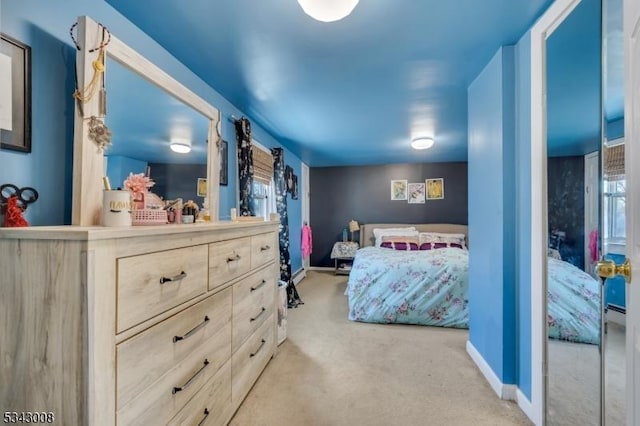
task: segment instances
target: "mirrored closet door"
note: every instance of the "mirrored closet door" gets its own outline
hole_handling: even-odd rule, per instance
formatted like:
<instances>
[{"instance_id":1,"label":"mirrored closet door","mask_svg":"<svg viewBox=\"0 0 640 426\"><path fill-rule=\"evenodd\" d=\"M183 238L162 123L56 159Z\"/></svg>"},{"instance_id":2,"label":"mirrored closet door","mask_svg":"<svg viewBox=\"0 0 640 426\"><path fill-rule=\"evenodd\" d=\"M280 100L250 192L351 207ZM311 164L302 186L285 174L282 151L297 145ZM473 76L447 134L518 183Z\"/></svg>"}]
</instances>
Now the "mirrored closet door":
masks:
<instances>
[{"instance_id":1,"label":"mirrored closet door","mask_svg":"<svg viewBox=\"0 0 640 426\"><path fill-rule=\"evenodd\" d=\"M547 425L600 425L601 385L601 360L602 284L594 273L595 262L600 258L601 212L601 196L600 173L602 138L601 0L582 0L547 40L546 50L547 112L547 217L548 221L547 292Z\"/></svg>"},{"instance_id":2,"label":"mirrored closet door","mask_svg":"<svg viewBox=\"0 0 640 426\"><path fill-rule=\"evenodd\" d=\"M604 66L603 117L604 146L603 151L603 202L602 206L603 220L603 257L620 265L625 259L625 211L626 189L624 151L624 96L623 23L623 0L603 0L603 62ZM626 299L626 284L623 277L606 279L604 291L604 308L606 324L603 335L604 349L604 419L607 426L625 425L626 407L625 387L626 383L625 333Z\"/></svg>"}]
</instances>

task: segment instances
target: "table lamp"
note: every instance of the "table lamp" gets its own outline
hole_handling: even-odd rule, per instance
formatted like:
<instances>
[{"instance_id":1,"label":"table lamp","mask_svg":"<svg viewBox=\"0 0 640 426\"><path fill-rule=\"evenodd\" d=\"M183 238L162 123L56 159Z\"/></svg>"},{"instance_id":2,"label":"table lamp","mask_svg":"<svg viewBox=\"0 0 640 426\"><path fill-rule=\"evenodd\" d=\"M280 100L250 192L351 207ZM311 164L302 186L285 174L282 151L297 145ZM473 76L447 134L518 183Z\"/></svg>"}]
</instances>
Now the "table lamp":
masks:
<instances>
[{"instance_id":1,"label":"table lamp","mask_svg":"<svg viewBox=\"0 0 640 426\"><path fill-rule=\"evenodd\" d=\"M353 241L353 233L360 230L359 225L359 223L355 220L351 220L349 223L349 229L351 233L351 241Z\"/></svg>"}]
</instances>

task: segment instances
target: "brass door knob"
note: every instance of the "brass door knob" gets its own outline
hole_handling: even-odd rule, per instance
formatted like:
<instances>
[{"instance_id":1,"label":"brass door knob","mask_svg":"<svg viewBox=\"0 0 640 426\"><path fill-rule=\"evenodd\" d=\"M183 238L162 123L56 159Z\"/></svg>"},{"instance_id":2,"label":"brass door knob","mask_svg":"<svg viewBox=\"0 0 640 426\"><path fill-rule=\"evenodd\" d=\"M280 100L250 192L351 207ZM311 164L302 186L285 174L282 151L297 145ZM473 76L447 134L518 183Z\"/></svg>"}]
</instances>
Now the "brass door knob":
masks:
<instances>
[{"instance_id":1,"label":"brass door knob","mask_svg":"<svg viewBox=\"0 0 640 426\"><path fill-rule=\"evenodd\" d=\"M618 275L624 276L626 282L630 283L632 279L632 270L630 260L627 258L623 264L619 265L615 264L615 262L611 260L601 260L597 262L596 267L596 273L602 278L612 278Z\"/></svg>"}]
</instances>

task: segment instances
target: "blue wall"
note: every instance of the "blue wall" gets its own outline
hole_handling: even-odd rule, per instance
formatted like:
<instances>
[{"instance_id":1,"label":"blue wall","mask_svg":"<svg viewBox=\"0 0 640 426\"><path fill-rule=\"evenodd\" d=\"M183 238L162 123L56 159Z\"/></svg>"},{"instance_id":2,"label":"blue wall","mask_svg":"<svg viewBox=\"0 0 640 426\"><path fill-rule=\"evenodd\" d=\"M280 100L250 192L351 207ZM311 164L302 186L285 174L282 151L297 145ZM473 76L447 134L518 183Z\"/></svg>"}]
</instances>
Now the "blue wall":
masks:
<instances>
[{"instance_id":1,"label":"blue wall","mask_svg":"<svg viewBox=\"0 0 640 426\"><path fill-rule=\"evenodd\" d=\"M129 173L139 174L140 173L145 173L148 164L147 162L123 156L115 155L106 156L107 160L107 165L106 172L113 190L119 187L124 188L123 184L129 175Z\"/></svg>"},{"instance_id":2,"label":"blue wall","mask_svg":"<svg viewBox=\"0 0 640 426\"><path fill-rule=\"evenodd\" d=\"M468 189L469 193L469 236L470 242L469 273L470 341L503 383L515 383L516 375L515 348L515 208L515 90L514 47L502 47L468 88L469 143Z\"/></svg>"},{"instance_id":3,"label":"blue wall","mask_svg":"<svg viewBox=\"0 0 640 426\"><path fill-rule=\"evenodd\" d=\"M607 122L606 127L606 131L605 135L608 140L613 140L624 137L624 117L619 119L612 121Z\"/></svg>"},{"instance_id":4,"label":"blue wall","mask_svg":"<svg viewBox=\"0 0 640 426\"><path fill-rule=\"evenodd\" d=\"M520 40L515 47L516 79L516 179L518 183L516 191L516 266L517 334L517 385L527 398L531 399L531 278L531 137L531 35L528 31Z\"/></svg>"},{"instance_id":5,"label":"blue wall","mask_svg":"<svg viewBox=\"0 0 640 426\"><path fill-rule=\"evenodd\" d=\"M2 32L32 46L32 153L28 155L0 149L0 184L10 182L22 186L34 186L40 193L39 201L28 208L27 219L34 225L50 225L70 223L71 209L73 131L73 104L75 51L69 36L69 29L79 16L87 15L106 26L119 38L220 110L223 115L222 135L229 143L229 185L220 187L220 219L229 218L229 209L236 204L235 137L233 127L228 119L231 115L242 117L242 113L153 40L102 0L67 0L61 3L36 0L16 1L3 1L0 22ZM301 226L301 198L289 201L290 215L292 267L295 272L302 264L299 249L299 230ZM268 148L282 145L255 123L252 127L254 138ZM285 149L285 161L299 173L302 161L289 151Z\"/></svg>"}]
</instances>

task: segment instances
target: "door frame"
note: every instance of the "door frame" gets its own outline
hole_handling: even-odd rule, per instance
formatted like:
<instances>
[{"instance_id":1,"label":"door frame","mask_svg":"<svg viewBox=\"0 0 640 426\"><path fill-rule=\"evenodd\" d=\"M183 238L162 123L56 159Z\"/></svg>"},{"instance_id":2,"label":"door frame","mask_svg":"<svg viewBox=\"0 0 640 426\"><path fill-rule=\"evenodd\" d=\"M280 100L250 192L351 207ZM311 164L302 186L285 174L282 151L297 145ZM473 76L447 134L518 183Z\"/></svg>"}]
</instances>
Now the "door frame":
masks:
<instances>
[{"instance_id":1,"label":"door frame","mask_svg":"<svg viewBox=\"0 0 640 426\"><path fill-rule=\"evenodd\" d=\"M533 26L531 30L531 202L532 209L531 222L531 268L530 272L531 296L531 409L528 415L535 425L546 425L546 381L547 369L546 356L547 352L546 329L547 259L547 184L547 167L546 72L546 42L549 37L582 0L556 0Z\"/></svg>"}]
</instances>

